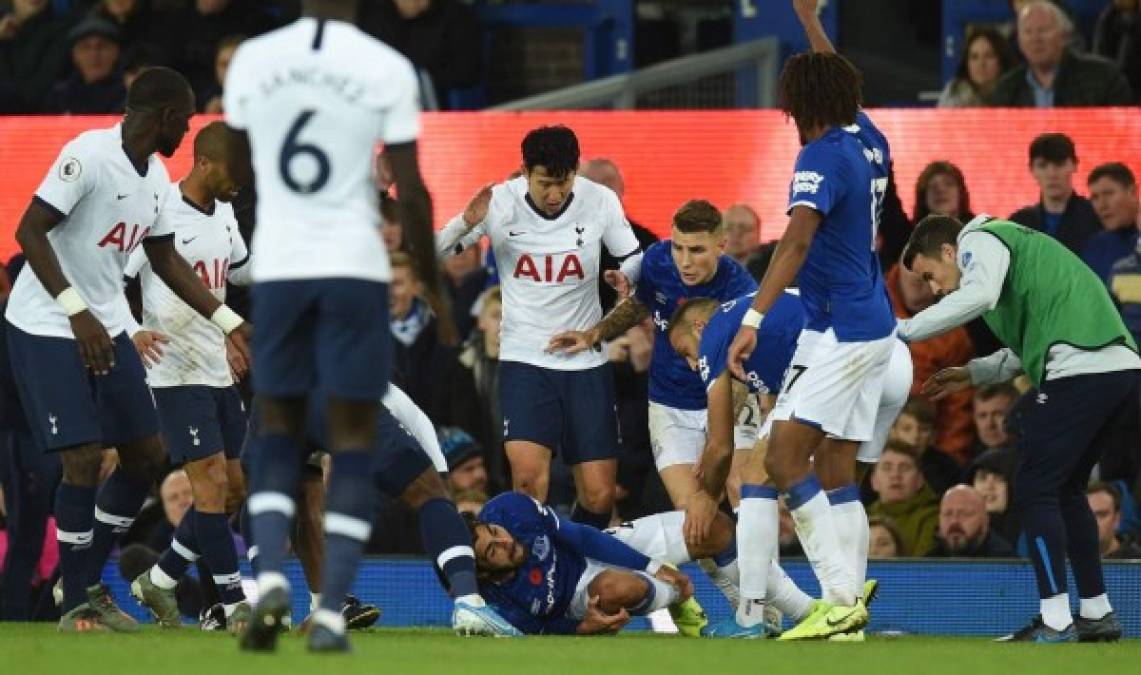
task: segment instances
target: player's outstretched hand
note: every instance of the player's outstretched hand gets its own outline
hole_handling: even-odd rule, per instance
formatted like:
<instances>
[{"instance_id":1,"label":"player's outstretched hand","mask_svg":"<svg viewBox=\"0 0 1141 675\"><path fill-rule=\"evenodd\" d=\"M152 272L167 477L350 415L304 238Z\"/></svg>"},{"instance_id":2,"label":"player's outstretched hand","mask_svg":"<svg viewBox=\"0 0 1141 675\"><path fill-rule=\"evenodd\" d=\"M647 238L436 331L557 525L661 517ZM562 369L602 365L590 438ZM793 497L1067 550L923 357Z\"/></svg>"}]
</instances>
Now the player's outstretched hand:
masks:
<instances>
[{"instance_id":1,"label":"player's outstretched hand","mask_svg":"<svg viewBox=\"0 0 1141 675\"><path fill-rule=\"evenodd\" d=\"M559 353L567 355L573 355L592 348L597 343L597 337L593 331L565 331L552 337L545 351L552 354Z\"/></svg>"},{"instance_id":2,"label":"player's outstretched hand","mask_svg":"<svg viewBox=\"0 0 1141 675\"><path fill-rule=\"evenodd\" d=\"M69 320L84 364L96 375L106 375L115 365L114 345L107 331L99 320L87 309L71 316Z\"/></svg>"},{"instance_id":3,"label":"player's outstretched hand","mask_svg":"<svg viewBox=\"0 0 1141 675\"><path fill-rule=\"evenodd\" d=\"M687 502L685 522L683 528L685 540L690 548L700 547L709 536L718 512L718 502L702 489L694 493Z\"/></svg>"},{"instance_id":4,"label":"player's outstretched hand","mask_svg":"<svg viewBox=\"0 0 1141 675\"><path fill-rule=\"evenodd\" d=\"M465 222L469 227L473 227L483 222L487 216L492 195L492 189L495 183L487 183L479 189L467 205L463 214L463 218Z\"/></svg>"},{"instance_id":5,"label":"player's outstretched hand","mask_svg":"<svg viewBox=\"0 0 1141 675\"><path fill-rule=\"evenodd\" d=\"M971 386L970 373L967 367L953 367L938 371L923 384L921 393L933 401L937 401L949 395L965 390Z\"/></svg>"},{"instance_id":6,"label":"player's outstretched hand","mask_svg":"<svg viewBox=\"0 0 1141 675\"><path fill-rule=\"evenodd\" d=\"M225 345L227 361L231 371L231 374L235 382L242 380L249 373L249 360L238 351L229 339L226 339Z\"/></svg>"},{"instance_id":7,"label":"player's outstretched hand","mask_svg":"<svg viewBox=\"0 0 1141 675\"><path fill-rule=\"evenodd\" d=\"M604 273L604 280L616 291L619 302L630 297L631 293L631 285L626 275L621 270L609 270Z\"/></svg>"},{"instance_id":8,"label":"player's outstretched hand","mask_svg":"<svg viewBox=\"0 0 1141 675\"><path fill-rule=\"evenodd\" d=\"M577 633L581 635L608 634L615 634L630 621L630 615L623 607L615 614L607 614L600 609L600 596L594 596L589 599L585 616L577 628Z\"/></svg>"},{"instance_id":9,"label":"player's outstretched hand","mask_svg":"<svg viewBox=\"0 0 1141 675\"><path fill-rule=\"evenodd\" d=\"M658 579L674 586L679 592L681 602L692 597L694 591L692 582L687 575L674 568L663 565L654 576Z\"/></svg>"},{"instance_id":10,"label":"player's outstretched hand","mask_svg":"<svg viewBox=\"0 0 1141 675\"><path fill-rule=\"evenodd\" d=\"M728 364L732 375L741 381L748 381L743 366L745 361L751 355L755 348L757 339L757 330L746 326L741 326L738 331L729 349L728 356Z\"/></svg>"},{"instance_id":11,"label":"player's outstretched hand","mask_svg":"<svg viewBox=\"0 0 1141 675\"><path fill-rule=\"evenodd\" d=\"M169 343L169 338L163 334L156 331L144 330L140 330L132 336L132 340L145 366L149 368L159 363L163 355L162 345Z\"/></svg>"}]
</instances>

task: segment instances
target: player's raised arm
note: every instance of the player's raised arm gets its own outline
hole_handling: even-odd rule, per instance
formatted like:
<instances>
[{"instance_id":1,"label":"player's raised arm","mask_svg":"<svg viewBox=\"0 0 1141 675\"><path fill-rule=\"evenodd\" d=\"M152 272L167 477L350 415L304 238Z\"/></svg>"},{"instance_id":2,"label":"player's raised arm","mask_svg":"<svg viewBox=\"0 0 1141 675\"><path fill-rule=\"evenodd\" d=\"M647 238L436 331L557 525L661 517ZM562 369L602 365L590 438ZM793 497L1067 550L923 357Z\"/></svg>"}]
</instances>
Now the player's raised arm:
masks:
<instances>
[{"instance_id":1,"label":"player's raised arm","mask_svg":"<svg viewBox=\"0 0 1141 675\"><path fill-rule=\"evenodd\" d=\"M443 257L459 253L477 243L484 235L486 231L484 224L488 217L493 193L494 183L487 183L481 187L471 199L463 212L455 217L445 225L437 235L436 244L438 257Z\"/></svg>"},{"instance_id":2,"label":"player's raised arm","mask_svg":"<svg viewBox=\"0 0 1141 675\"><path fill-rule=\"evenodd\" d=\"M804 29L813 51L819 53L835 53L835 49L824 30L819 18L818 0L793 0L794 9Z\"/></svg>"}]
</instances>

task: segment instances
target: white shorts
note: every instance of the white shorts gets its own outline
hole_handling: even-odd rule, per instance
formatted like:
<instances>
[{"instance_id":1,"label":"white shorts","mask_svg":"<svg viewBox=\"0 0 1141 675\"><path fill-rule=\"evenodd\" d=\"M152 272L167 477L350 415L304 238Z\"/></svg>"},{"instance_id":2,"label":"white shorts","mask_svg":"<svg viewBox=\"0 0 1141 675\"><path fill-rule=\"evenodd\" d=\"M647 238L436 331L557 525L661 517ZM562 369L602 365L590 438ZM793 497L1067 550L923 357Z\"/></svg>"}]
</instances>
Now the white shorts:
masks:
<instances>
[{"instance_id":1,"label":"white shorts","mask_svg":"<svg viewBox=\"0 0 1141 675\"><path fill-rule=\"evenodd\" d=\"M875 419L872 438L868 441L862 443L858 452L857 461L869 464L877 463L889 436L891 428L907 401L913 381L913 365L909 348L900 340L896 340L884 381L880 400Z\"/></svg>"},{"instance_id":2,"label":"white shorts","mask_svg":"<svg viewBox=\"0 0 1141 675\"><path fill-rule=\"evenodd\" d=\"M829 436L850 441L865 442L873 439L876 418L887 372L897 341L894 335L868 342L839 342L830 328L826 332L802 331L781 391L770 416L775 421L796 421L818 427Z\"/></svg>"},{"instance_id":3,"label":"white shorts","mask_svg":"<svg viewBox=\"0 0 1141 675\"><path fill-rule=\"evenodd\" d=\"M648 422L651 444L656 467L660 471L670 466L698 463L706 442L707 411L678 409L650 401L648 413ZM759 424L759 404L755 395L750 394L746 404L738 416L734 429L734 449L751 449L756 442Z\"/></svg>"},{"instance_id":4,"label":"white shorts","mask_svg":"<svg viewBox=\"0 0 1141 675\"><path fill-rule=\"evenodd\" d=\"M690 560L682 534L685 517L685 511L672 511L634 520L605 531L650 559L679 565ZM587 566L577 584L574 596L565 614L574 620L584 619L589 600L588 586L602 572L612 569L639 574L652 583L651 577L643 571L617 567L586 558ZM670 537L669 532L675 533Z\"/></svg>"}]
</instances>

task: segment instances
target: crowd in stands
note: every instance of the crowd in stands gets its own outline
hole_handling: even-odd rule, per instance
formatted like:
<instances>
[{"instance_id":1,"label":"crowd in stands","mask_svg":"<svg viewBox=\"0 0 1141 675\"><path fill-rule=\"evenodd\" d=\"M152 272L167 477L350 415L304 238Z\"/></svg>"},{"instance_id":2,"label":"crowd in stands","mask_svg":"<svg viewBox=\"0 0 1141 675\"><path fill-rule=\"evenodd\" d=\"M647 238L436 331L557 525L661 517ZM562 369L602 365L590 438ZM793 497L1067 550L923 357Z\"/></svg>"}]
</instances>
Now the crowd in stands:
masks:
<instances>
[{"instance_id":1,"label":"crowd in stands","mask_svg":"<svg viewBox=\"0 0 1141 675\"><path fill-rule=\"evenodd\" d=\"M221 112L221 90L230 58L239 43L295 19L300 13L300 0L71 0L70 4L44 0L10 0L0 4L0 114L111 114L123 111L127 86L142 68L156 64L176 68L190 80L201 112ZM447 106L447 91L477 85L482 77L482 32L472 9L458 0L380 0L361 4L360 27L406 55L420 71L424 105L431 110Z\"/></svg>"}]
</instances>

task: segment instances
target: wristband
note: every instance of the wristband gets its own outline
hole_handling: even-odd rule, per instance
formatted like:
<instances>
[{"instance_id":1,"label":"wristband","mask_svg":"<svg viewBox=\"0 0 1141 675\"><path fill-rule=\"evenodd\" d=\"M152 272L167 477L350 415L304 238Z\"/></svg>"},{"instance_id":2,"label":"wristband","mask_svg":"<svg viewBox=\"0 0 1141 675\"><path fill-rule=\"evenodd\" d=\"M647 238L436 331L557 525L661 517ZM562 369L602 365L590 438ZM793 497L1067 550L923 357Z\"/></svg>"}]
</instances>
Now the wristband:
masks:
<instances>
[{"instance_id":1,"label":"wristband","mask_svg":"<svg viewBox=\"0 0 1141 675\"><path fill-rule=\"evenodd\" d=\"M741 322L741 326L746 326L757 330L763 319L764 315L756 310L750 307L745 314Z\"/></svg>"},{"instance_id":2,"label":"wristband","mask_svg":"<svg viewBox=\"0 0 1141 675\"><path fill-rule=\"evenodd\" d=\"M70 317L87 310L87 306L77 291L72 287L67 287L56 296L55 300L67 314Z\"/></svg>"},{"instance_id":3,"label":"wristband","mask_svg":"<svg viewBox=\"0 0 1141 675\"><path fill-rule=\"evenodd\" d=\"M214 312L210 318L211 322L223 330L225 334L229 334L244 322L243 318L223 303Z\"/></svg>"}]
</instances>

